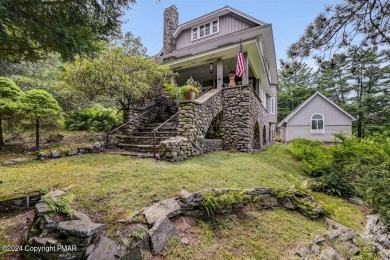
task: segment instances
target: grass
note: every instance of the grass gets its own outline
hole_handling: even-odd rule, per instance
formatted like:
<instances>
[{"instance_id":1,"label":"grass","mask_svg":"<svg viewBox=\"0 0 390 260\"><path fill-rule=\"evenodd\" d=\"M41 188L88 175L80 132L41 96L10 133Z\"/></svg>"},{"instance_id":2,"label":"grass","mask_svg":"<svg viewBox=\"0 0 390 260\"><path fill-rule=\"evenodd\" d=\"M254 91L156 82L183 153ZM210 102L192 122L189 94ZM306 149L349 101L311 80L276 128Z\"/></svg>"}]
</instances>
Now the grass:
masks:
<instances>
[{"instance_id":1,"label":"grass","mask_svg":"<svg viewBox=\"0 0 390 260\"><path fill-rule=\"evenodd\" d=\"M145 159L136 159L117 155L101 154L76 156L45 161L39 161L6 167L0 167L0 201L21 196L39 191L45 191L74 185L70 192L75 194L76 198L72 206L85 212L95 221L106 223L105 235L115 238L121 226L114 221L128 216L133 211L151 204L156 201L177 196L183 188L191 192L211 188L248 188L261 187L284 188L292 185L291 177L305 184L306 178L301 173L297 162L292 158L285 145L274 145L266 151L257 154L216 152L175 164ZM285 255L299 243L303 243L314 238L313 234L321 233L324 229L323 223L310 220L295 212L281 210L257 212L252 216L238 217L234 215L226 216L210 222L198 221L193 231L202 238L198 242L187 247L178 243L167 251L166 258L186 257L206 251L207 258L226 259L238 257L275 259ZM359 208L340 199L315 192L315 197L322 203L331 208L333 212L332 218L342 224L361 231L364 224L364 214ZM212 245L218 240L221 245L216 247ZM5 243L0 236L0 244Z\"/></svg>"},{"instance_id":2,"label":"grass","mask_svg":"<svg viewBox=\"0 0 390 260\"><path fill-rule=\"evenodd\" d=\"M244 214L236 214L220 216L208 221L198 220L189 234L186 234L186 238L190 241L189 245L185 245L177 240L174 240L166 250L163 255L167 259L285 259L294 254L299 247L308 243L315 237L315 234L320 234L326 231L323 221L312 221L304 217L298 213L280 209L257 212L253 211L250 215Z\"/></svg>"}]
</instances>

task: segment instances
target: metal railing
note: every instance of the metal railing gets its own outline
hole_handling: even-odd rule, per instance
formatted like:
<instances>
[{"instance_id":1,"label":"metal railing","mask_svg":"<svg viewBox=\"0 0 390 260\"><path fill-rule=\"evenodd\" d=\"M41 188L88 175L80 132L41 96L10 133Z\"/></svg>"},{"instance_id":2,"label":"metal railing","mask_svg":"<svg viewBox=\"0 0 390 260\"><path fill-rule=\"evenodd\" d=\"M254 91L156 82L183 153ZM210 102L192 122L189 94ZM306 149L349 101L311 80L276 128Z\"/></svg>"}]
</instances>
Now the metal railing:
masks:
<instances>
[{"instance_id":1,"label":"metal railing","mask_svg":"<svg viewBox=\"0 0 390 260\"><path fill-rule=\"evenodd\" d=\"M179 111L177 112L167 120L157 127L158 128L153 129L153 133L152 131L153 137L153 153L155 159L156 157L156 132L162 127L170 121L177 116L178 116L179 112Z\"/></svg>"},{"instance_id":2,"label":"metal railing","mask_svg":"<svg viewBox=\"0 0 390 260\"><path fill-rule=\"evenodd\" d=\"M147 110L136 117L130 120L116 128L110 131L106 131L106 148L108 148L109 144L109 136L114 133L121 129L125 126L133 122L139 118L149 113L154 110L154 109L160 105L160 103L157 103Z\"/></svg>"}]
</instances>

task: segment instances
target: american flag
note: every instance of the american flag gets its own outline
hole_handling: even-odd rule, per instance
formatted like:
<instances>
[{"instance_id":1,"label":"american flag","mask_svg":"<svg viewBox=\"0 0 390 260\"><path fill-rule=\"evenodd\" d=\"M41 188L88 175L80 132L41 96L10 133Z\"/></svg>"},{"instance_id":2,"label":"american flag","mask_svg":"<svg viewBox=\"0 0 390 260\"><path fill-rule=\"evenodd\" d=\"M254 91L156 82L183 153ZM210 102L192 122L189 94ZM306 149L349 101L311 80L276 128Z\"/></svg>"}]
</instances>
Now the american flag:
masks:
<instances>
[{"instance_id":1,"label":"american flag","mask_svg":"<svg viewBox=\"0 0 390 260\"><path fill-rule=\"evenodd\" d=\"M236 74L238 77L242 77L242 76L245 71L244 62L244 56L242 48L242 43L240 42L239 50L237 58L236 73Z\"/></svg>"}]
</instances>

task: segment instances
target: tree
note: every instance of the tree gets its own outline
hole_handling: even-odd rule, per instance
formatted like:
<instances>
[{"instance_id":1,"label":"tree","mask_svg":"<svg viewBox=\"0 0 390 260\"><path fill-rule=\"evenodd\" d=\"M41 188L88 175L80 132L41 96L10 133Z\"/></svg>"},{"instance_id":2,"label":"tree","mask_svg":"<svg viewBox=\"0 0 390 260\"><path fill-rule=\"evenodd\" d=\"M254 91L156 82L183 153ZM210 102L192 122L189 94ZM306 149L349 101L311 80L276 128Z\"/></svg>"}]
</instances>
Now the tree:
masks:
<instances>
[{"instance_id":1,"label":"tree","mask_svg":"<svg viewBox=\"0 0 390 260\"><path fill-rule=\"evenodd\" d=\"M126 54L130 55L141 56L145 57L146 56L147 49L143 45L140 37L135 37L130 31L119 37L114 39L113 42L114 46L121 47Z\"/></svg>"},{"instance_id":2,"label":"tree","mask_svg":"<svg viewBox=\"0 0 390 260\"><path fill-rule=\"evenodd\" d=\"M20 89L12 80L8 78L0 77L0 148L4 146L3 127L3 123L7 120L11 120L14 118L17 111L18 104L17 103L18 99L22 96L23 92Z\"/></svg>"},{"instance_id":3,"label":"tree","mask_svg":"<svg viewBox=\"0 0 390 260\"><path fill-rule=\"evenodd\" d=\"M91 100L95 100L99 98L112 98L117 102L119 109L123 111L124 118L124 122L128 121L127 117L130 109L144 104L146 100L152 99L157 95L162 85L172 73L169 67L159 65L154 61L144 57L127 55L122 48L115 48L105 54L92 60L82 59L76 59L75 63L70 63L65 66L62 77L67 84L75 91L86 96Z\"/></svg>"},{"instance_id":4,"label":"tree","mask_svg":"<svg viewBox=\"0 0 390 260\"><path fill-rule=\"evenodd\" d=\"M312 68L308 67L307 63L295 61L286 61L280 60L281 68L278 72L279 74L278 79L279 77L278 105L278 121L280 121L284 118L294 109L299 105L311 95L316 91L311 87L313 80L313 75Z\"/></svg>"},{"instance_id":5,"label":"tree","mask_svg":"<svg viewBox=\"0 0 390 260\"><path fill-rule=\"evenodd\" d=\"M39 150L40 134L40 128L43 127L56 126L60 125L62 121L61 108L51 94L46 91L42 90L37 90L33 89L26 92L24 96L20 100L21 105L21 110L24 116L30 119L32 123L35 127L35 137L36 149Z\"/></svg>"},{"instance_id":6,"label":"tree","mask_svg":"<svg viewBox=\"0 0 390 260\"><path fill-rule=\"evenodd\" d=\"M0 47L0 57L13 61L30 60L34 61L40 59L45 54L49 52L59 52L64 59L71 59L77 54L92 54L100 48L99 41L107 41L110 37L119 33L120 27L123 22L120 18L123 13L124 9L129 8L130 4L135 3L135 0L107 0L103 1L91 0L81 0L77 1L61 0L35 1L27 0L2 0L0 6L0 32L1 36Z\"/></svg>"},{"instance_id":7,"label":"tree","mask_svg":"<svg viewBox=\"0 0 390 260\"><path fill-rule=\"evenodd\" d=\"M340 4L326 7L324 12L320 13L313 22L308 25L303 36L289 48L288 54L291 58L300 57L307 57L315 50L332 53L335 49L337 50L346 47L365 47L369 45L383 45L387 47L390 45L390 2L386 0L345 0Z\"/></svg>"},{"instance_id":8,"label":"tree","mask_svg":"<svg viewBox=\"0 0 390 260\"><path fill-rule=\"evenodd\" d=\"M364 137L366 129L378 131L390 130L390 92L390 72L389 57L387 51L378 51L377 47L371 48L361 48L351 53L336 54L329 60L322 61L319 65L320 67L317 77L317 82L321 90L337 104L357 118L357 125L358 137Z\"/></svg>"}]
</instances>

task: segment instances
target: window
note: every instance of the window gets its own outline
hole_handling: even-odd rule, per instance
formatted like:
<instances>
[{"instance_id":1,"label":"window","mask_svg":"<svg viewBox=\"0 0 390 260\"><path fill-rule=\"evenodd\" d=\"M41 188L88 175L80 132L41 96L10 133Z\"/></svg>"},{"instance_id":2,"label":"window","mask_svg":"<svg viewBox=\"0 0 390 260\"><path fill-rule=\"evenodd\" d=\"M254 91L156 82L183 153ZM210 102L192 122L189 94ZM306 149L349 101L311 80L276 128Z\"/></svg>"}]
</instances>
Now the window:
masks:
<instances>
[{"instance_id":1,"label":"window","mask_svg":"<svg viewBox=\"0 0 390 260\"><path fill-rule=\"evenodd\" d=\"M271 114L276 114L276 97L272 97L270 98L271 104Z\"/></svg>"},{"instance_id":2,"label":"window","mask_svg":"<svg viewBox=\"0 0 390 260\"><path fill-rule=\"evenodd\" d=\"M191 40L193 41L210 35L215 34L219 32L219 21L220 20L216 19L200 25L195 27L192 27Z\"/></svg>"},{"instance_id":3,"label":"window","mask_svg":"<svg viewBox=\"0 0 390 260\"><path fill-rule=\"evenodd\" d=\"M311 118L311 131L315 133L324 133L324 117L320 114L313 114Z\"/></svg>"}]
</instances>

